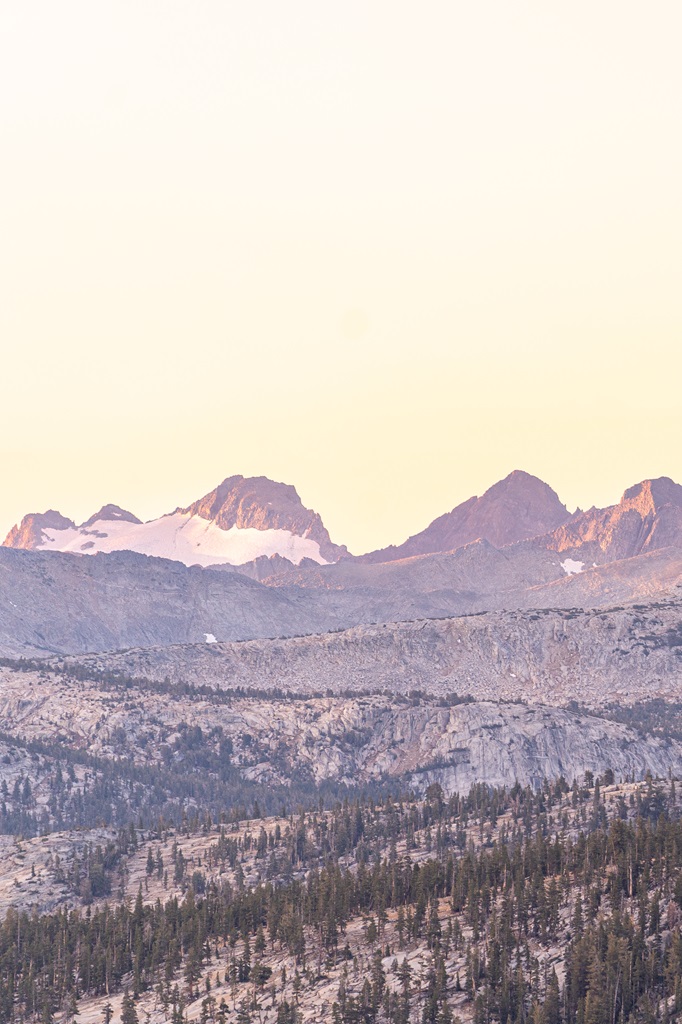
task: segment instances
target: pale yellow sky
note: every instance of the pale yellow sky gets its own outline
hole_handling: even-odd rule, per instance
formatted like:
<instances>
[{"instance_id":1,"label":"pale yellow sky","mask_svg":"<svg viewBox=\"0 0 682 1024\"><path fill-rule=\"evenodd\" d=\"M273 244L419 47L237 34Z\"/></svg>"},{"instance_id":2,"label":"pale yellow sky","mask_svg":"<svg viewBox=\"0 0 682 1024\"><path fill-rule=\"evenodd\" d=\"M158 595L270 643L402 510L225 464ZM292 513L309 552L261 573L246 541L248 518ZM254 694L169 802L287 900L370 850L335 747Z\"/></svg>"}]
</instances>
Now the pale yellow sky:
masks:
<instances>
[{"instance_id":1,"label":"pale yellow sky","mask_svg":"<svg viewBox=\"0 0 682 1024\"><path fill-rule=\"evenodd\" d=\"M383 2L229 2L225 0L46 0L0 4L0 323L2 390L0 409L0 534L26 512L54 507L80 521L108 500L148 518L189 502L232 473L263 474L295 484L305 502L320 511L334 539L358 551L405 539L437 515L518 467L541 475L570 506L615 502L625 487L651 474L682 478L680 381L682 377L682 5L678 2Z\"/></svg>"}]
</instances>

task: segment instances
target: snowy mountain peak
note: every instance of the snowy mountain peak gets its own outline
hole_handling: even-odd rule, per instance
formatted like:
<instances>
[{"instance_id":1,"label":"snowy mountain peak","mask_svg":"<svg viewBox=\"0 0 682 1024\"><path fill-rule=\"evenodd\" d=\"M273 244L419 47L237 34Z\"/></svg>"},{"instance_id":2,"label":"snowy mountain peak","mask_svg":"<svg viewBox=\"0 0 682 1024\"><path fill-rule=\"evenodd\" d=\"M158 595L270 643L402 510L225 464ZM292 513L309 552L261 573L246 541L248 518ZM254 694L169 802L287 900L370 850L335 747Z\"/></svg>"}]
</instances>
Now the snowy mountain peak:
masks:
<instances>
[{"instance_id":1,"label":"snowy mountain peak","mask_svg":"<svg viewBox=\"0 0 682 1024\"><path fill-rule=\"evenodd\" d=\"M44 539L44 532L47 528L62 531L77 528L72 520L68 519L55 510L48 510L44 513L29 513L22 519L20 524L13 526L6 537L3 546L24 549L33 549L40 548Z\"/></svg>"},{"instance_id":2,"label":"snowy mountain peak","mask_svg":"<svg viewBox=\"0 0 682 1024\"><path fill-rule=\"evenodd\" d=\"M3 545L9 547L86 554L124 550L173 559L189 565L240 565L258 558L279 556L298 566L305 558L322 565L334 561L346 553L345 547L334 545L318 514L304 507L294 487L262 478L235 477L228 478L214 490L188 507L145 523L119 506L108 504L79 526L56 511L28 516L10 531Z\"/></svg>"},{"instance_id":3,"label":"snowy mountain peak","mask_svg":"<svg viewBox=\"0 0 682 1024\"><path fill-rule=\"evenodd\" d=\"M346 552L346 548L332 543L319 515L304 506L294 486L273 481L266 477L253 477L233 476L226 479L212 491L186 508L176 510L181 514L197 516L212 523L223 531L254 529L260 531L286 531L299 538L311 541L319 546L319 556L316 561L334 562Z\"/></svg>"}]
</instances>

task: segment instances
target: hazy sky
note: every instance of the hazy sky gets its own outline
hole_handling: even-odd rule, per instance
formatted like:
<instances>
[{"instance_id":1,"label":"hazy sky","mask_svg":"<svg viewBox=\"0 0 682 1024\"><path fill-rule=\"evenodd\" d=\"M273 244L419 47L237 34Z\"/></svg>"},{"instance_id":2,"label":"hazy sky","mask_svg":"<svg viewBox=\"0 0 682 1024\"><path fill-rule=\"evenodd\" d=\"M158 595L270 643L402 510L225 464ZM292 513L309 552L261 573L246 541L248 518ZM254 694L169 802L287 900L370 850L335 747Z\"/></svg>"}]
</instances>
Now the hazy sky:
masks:
<instances>
[{"instance_id":1,"label":"hazy sky","mask_svg":"<svg viewBox=\"0 0 682 1024\"><path fill-rule=\"evenodd\" d=\"M682 3L674 2L459 2L158 0L29 0L0 4L0 374L0 534L26 512L55 507L80 521L108 500L148 518L190 502L232 473L263 474L295 484L304 501L321 513L334 539L356 551L403 540L442 512L518 467L543 476L570 506L613 503L625 487L648 475L682 476Z\"/></svg>"}]
</instances>

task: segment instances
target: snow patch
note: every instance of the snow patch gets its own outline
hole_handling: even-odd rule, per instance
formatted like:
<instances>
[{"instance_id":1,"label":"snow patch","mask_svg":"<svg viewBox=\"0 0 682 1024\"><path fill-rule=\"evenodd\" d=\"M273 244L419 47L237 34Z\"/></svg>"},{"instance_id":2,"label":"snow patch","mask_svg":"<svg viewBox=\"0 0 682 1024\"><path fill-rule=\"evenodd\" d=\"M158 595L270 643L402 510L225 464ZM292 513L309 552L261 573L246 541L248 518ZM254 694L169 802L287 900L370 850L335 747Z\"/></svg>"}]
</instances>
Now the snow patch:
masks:
<instances>
[{"instance_id":1,"label":"snow patch","mask_svg":"<svg viewBox=\"0 0 682 1024\"><path fill-rule=\"evenodd\" d=\"M269 557L278 553L298 566L303 558L309 558L320 564L328 564L322 556L317 542L282 529L259 530L254 528L241 529L235 526L225 531L214 523L197 515L177 512L146 523L134 523L118 520L97 521L87 527L63 529L43 528L40 549L83 554L129 550L149 555L177 560L187 565L243 564L263 555Z\"/></svg>"},{"instance_id":2,"label":"snow patch","mask_svg":"<svg viewBox=\"0 0 682 1024\"><path fill-rule=\"evenodd\" d=\"M569 575L580 573L584 567L584 562L568 558L560 563L561 566L566 574Z\"/></svg>"}]
</instances>

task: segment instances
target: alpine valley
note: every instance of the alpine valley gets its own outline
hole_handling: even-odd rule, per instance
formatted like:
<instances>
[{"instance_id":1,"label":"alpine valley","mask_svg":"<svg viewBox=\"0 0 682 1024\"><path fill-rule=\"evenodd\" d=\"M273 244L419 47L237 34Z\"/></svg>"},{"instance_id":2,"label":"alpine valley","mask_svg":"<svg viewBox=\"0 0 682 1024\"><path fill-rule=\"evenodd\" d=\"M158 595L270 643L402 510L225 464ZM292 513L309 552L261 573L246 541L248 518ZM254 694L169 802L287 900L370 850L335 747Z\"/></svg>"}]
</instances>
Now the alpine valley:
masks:
<instances>
[{"instance_id":1,"label":"alpine valley","mask_svg":"<svg viewBox=\"0 0 682 1024\"><path fill-rule=\"evenodd\" d=\"M319 514L306 507L294 487L263 478L228 477L206 496L148 522L110 503L79 524L57 510L29 513L7 533L0 559L0 1021L209 1022L423 1024L647 1024L682 1014L682 711L682 486L665 477L630 485L616 506L570 512L549 485L518 470L398 544L356 556L331 538Z\"/></svg>"}]
</instances>

